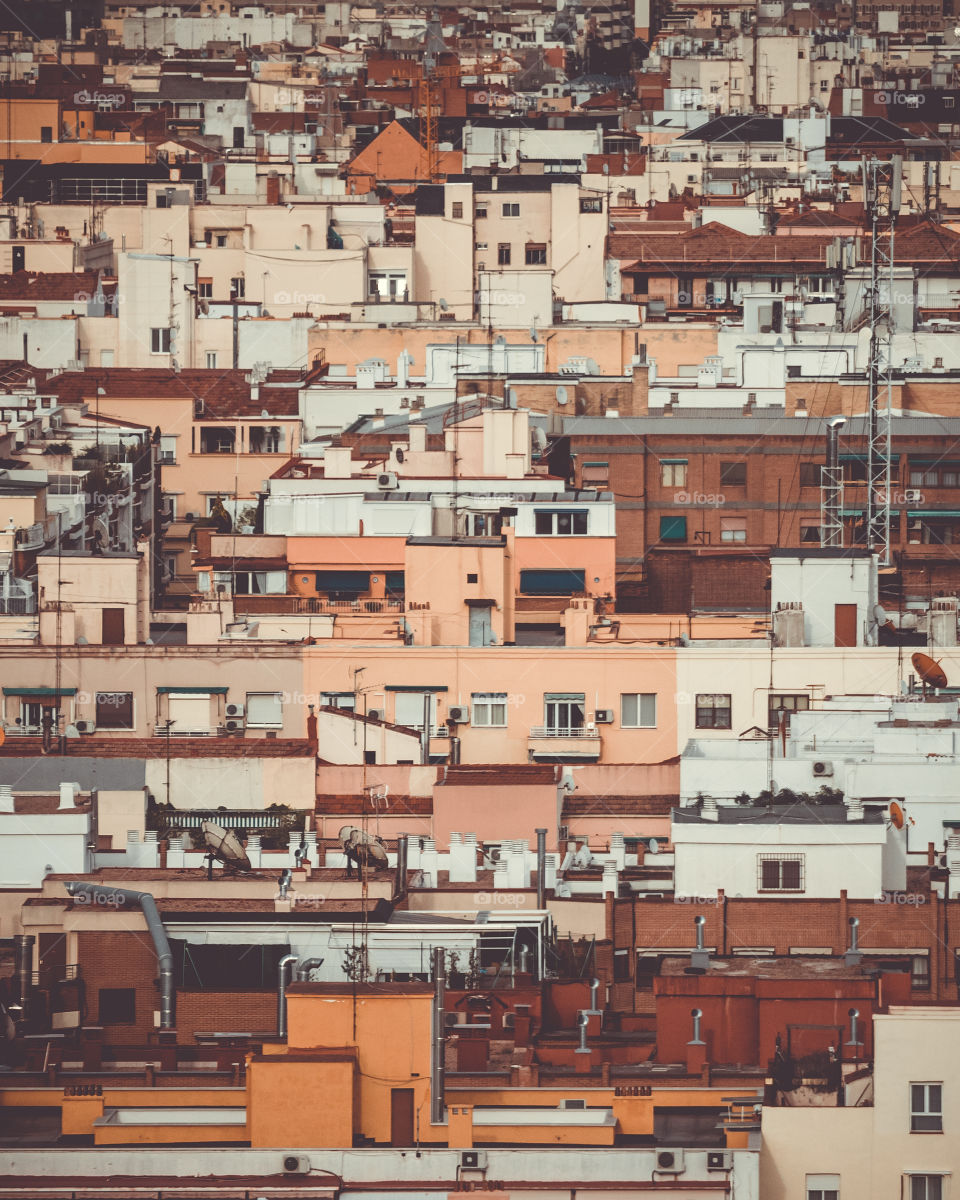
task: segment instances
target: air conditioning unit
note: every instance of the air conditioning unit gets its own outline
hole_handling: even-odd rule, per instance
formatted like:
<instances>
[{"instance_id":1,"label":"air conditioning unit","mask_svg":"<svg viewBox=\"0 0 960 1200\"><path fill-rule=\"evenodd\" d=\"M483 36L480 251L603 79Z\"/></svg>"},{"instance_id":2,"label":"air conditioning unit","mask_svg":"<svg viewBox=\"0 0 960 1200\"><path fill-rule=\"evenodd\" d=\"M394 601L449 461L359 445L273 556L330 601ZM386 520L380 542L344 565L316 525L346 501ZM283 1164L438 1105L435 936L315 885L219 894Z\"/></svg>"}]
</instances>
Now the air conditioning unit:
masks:
<instances>
[{"instance_id":1,"label":"air conditioning unit","mask_svg":"<svg viewBox=\"0 0 960 1200\"><path fill-rule=\"evenodd\" d=\"M95 722L88 720L78 720L74 722L77 732L81 734L93 734L96 730Z\"/></svg>"},{"instance_id":2,"label":"air conditioning unit","mask_svg":"<svg viewBox=\"0 0 960 1200\"><path fill-rule=\"evenodd\" d=\"M384 714L383 710L377 709L369 709L366 715L373 720L382 721L384 720Z\"/></svg>"},{"instance_id":3,"label":"air conditioning unit","mask_svg":"<svg viewBox=\"0 0 960 1200\"><path fill-rule=\"evenodd\" d=\"M685 1171L684 1153L683 1149L664 1149L657 1151L656 1159L657 1163L656 1169L658 1172L679 1174Z\"/></svg>"},{"instance_id":4,"label":"air conditioning unit","mask_svg":"<svg viewBox=\"0 0 960 1200\"><path fill-rule=\"evenodd\" d=\"M481 1170L487 1168L487 1154L486 1150L471 1149L460 1151L460 1166L461 1170Z\"/></svg>"},{"instance_id":5,"label":"air conditioning unit","mask_svg":"<svg viewBox=\"0 0 960 1200\"><path fill-rule=\"evenodd\" d=\"M502 1025L504 1029L515 1029L516 1014L513 1012L506 1012L502 1018Z\"/></svg>"},{"instance_id":6,"label":"air conditioning unit","mask_svg":"<svg viewBox=\"0 0 960 1200\"><path fill-rule=\"evenodd\" d=\"M226 705L225 713L227 718L243 718L245 711L243 704L230 703Z\"/></svg>"},{"instance_id":7,"label":"air conditioning unit","mask_svg":"<svg viewBox=\"0 0 960 1200\"><path fill-rule=\"evenodd\" d=\"M377 475L377 485L379 489L384 490L396 489L399 485L398 478L395 472L383 472Z\"/></svg>"},{"instance_id":8,"label":"air conditioning unit","mask_svg":"<svg viewBox=\"0 0 960 1200\"><path fill-rule=\"evenodd\" d=\"M907 490L904 494L906 502L922 502L923 494L921 490Z\"/></svg>"},{"instance_id":9,"label":"air conditioning unit","mask_svg":"<svg viewBox=\"0 0 960 1200\"><path fill-rule=\"evenodd\" d=\"M614 710L604 709L598 709L595 713L595 722L598 724L610 724L614 722L615 717Z\"/></svg>"},{"instance_id":10,"label":"air conditioning unit","mask_svg":"<svg viewBox=\"0 0 960 1200\"><path fill-rule=\"evenodd\" d=\"M713 1171L728 1171L732 1169L733 1165L733 1155L731 1151L727 1150L720 1150L718 1151L709 1151L707 1155L707 1169Z\"/></svg>"},{"instance_id":11,"label":"air conditioning unit","mask_svg":"<svg viewBox=\"0 0 960 1200\"><path fill-rule=\"evenodd\" d=\"M815 761L813 764L813 775L816 777L833 777L834 771L832 762L824 761Z\"/></svg>"},{"instance_id":12,"label":"air conditioning unit","mask_svg":"<svg viewBox=\"0 0 960 1200\"><path fill-rule=\"evenodd\" d=\"M311 1169L309 1156L301 1155L285 1155L282 1161L282 1169L284 1174L305 1174L309 1173Z\"/></svg>"},{"instance_id":13,"label":"air conditioning unit","mask_svg":"<svg viewBox=\"0 0 960 1200\"><path fill-rule=\"evenodd\" d=\"M461 1023L460 1017L460 1013L444 1013L444 1023L445 1027L450 1028L454 1027Z\"/></svg>"},{"instance_id":14,"label":"air conditioning unit","mask_svg":"<svg viewBox=\"0 0 960 1200\"><path fill-rule=\"evenodd\" d=\"M468 724L470 719L470 712L469 707L465 706L454 705L449 707L448 716L449 720L459 724Z\"/></svg>"},{"instance_id":15,"label":"air conditioning unit","mask_svg":"<svg viewBox=\"0 0 960 1200\"><path fill-rule=\"evenodd\" d=\"M225 724L224 728L227 734L242 732L244 728L244 722L241 720L228 719Z\"/></svg>"},{"instance_id":16,"label":"air conditioning unit","mask_svg":"<svg viewBox=\"0 0 960 1200\"><path fill-rule=\"evenodd\" d=\"M587 1108L586 1100L582 1098L568 1098L560 1101L558 1108L562 1111L583 1111Z\"/></svg>"}]
</instances>

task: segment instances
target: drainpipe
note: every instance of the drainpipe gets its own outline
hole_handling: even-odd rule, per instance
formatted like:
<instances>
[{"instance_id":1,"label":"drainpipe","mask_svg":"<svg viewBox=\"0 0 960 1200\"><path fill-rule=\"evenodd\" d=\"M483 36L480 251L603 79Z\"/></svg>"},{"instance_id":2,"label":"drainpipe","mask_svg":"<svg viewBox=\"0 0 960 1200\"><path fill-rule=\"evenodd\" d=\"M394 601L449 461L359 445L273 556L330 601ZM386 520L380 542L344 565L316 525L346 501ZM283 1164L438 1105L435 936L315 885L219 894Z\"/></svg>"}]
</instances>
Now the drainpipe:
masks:
<instances>
[{"instance_id":1,"label":"drainpipe","mask_svg":"<svg viewBox=\"0 0 960 1200\"><path fill-rule=\"evenodd\" d=\"M399 834L397 842L397 863L394 890L394 899L401 899L406 893L406 885L408 866L408 848L409 842L407 834Z\"/></svg>"},{"instance_id":2,"label":"drainpipe","mask_svg":"<svg viewBox=\"0 0 960 1200\"><path fill-rule=\"evenodd\" d=\"M311 970L319 968L325 960L321 957L312 957L301 960L296 967L296 977L299 982L308 982Z\"/></svg>"},{"instance_id":3,"label":"drainpipe","mask_svg":"<svg viewBox=\"0 0 960 1200\"><path fill-rule=\"evenodd\" d=\"M172 953L164 926L160 918L155 899L151 893L120 889L74 881L65 884L68 894L77 897L85 897L88 904L100 903L111 906L116 910L125 906L137 904L142 911L156 950L160 985L160 1030L171 1030L175 1029L175 996Z\"/></svg>"},{"instance_id":4,"label":"drainpipe","mask_svg":"<svg viewBox=\"0 0 960 1200\"><path fill-rule=\"evenodd\" d=\"M444 1017L445 987L445 953L443 947L433 947L433 970L434 992L433 1017L433 1051L431 1067L431 1124L443 1124L446 1118L444 1089L445 1083L444 1057L445 1053L445 1021Z\"/></svg>"},{"instance_id":5,"label":"drainpipe","mask_svg":"<svg viewBox=\"0 0 960 1200\"><path fill-rule=\"evenodd\" d=\"M31 1013L32 1001L33 948L36 940L34 935L21 935L15 935L15 972L18 982L18 996L20 1007L20 1021L26 1021Z\"/></svg>"},{"instance_id":6,"label":"drainpipe","mask_svg":"<svg viewBox=\"0 0 960 1200\"><path fill-rule=\"evenodd\" d=\"M545 906L546 835L548 831L544 828L537 828L535 832L537 837L537 908L542 911Z\"/></svg>"},{"instance_id":7,"label":"drainpipe","mask_svg":"<svg viewBox=\"0 0 960 1200\"><path fill-rule=\"evenodd\" d=\"M298 955L291 954L282 957L278 965L278 985L277 1028L278 1036L284 1039L287 1035L287 1017L286 1000L287 968L298 961Z\"/></svg>"}]
</instances>

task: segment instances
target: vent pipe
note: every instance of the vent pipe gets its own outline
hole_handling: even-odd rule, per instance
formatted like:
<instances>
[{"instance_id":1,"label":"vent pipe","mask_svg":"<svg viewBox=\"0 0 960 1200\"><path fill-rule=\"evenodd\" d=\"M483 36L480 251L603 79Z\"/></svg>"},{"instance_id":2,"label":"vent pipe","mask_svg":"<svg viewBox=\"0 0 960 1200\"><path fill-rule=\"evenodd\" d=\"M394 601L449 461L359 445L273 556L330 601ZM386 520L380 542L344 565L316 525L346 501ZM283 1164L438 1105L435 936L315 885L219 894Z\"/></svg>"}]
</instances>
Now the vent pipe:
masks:
<instances>
[{"instance_id":1,"label":"vent pipe","mask_svg":"<svg viewBox=\"0 0 960 1200\"><path fill-rule=\"evenodd\" d=\"M702 915L697 915L694 920L696 943L691 955L691 969L695 971L705 971L709 966L709 959L705 947L705 930L706 918Z\"/></svg>"},{"instance_id":2,"label":"vent pipe","mask_svg":"<svg viewBox=\"0 0 960 1200\"><path fill-rule=\"evenodd\" d=\"M30 1014L32 1003L33 949L36 940L34 935L22 935L15 935L14 941L15 957L15 971L20 1009L20 1021L26 1021Z\"/></svg>"},{"instance_id":3,"label":"vent pipe","mask_svg":"<svg viewBox=\"0 0 960 1200\"><path fill-rule=\"evenodd\" d=\"M846 965L857 965L860 961L862 956L859 947L858 929L859 927L859 919L855 917L850 917L848 921L850 932L849 947L844 956Z\"/></svg>"},{"instance_id":4,"label":"vent pipe","mask_svg":"<svg viewBox=\"0 0 960 1200\"><path fill-rule=\"evenodd\" d=\"M311 957L299 961L296 968L296 977L299 982L309 982L311 971L320 967L325 959L321 957Z\"/></svg>"},{"instance_id":5,"label":"vent pipe","mask_svg":"<svg viewBox=\"0 0 960 1200\"><path fill-rule=\"evenodd\" d=\"M599 991L600 987L600 982L598 978L593 978L590 983L591 1005L591 1011L595 1013L600 1011L598 1004Z\"/></svg>"},{"instance_id":6,"label":"vent pipe","mask_svg":"<svg viewBox=\"0 0 960 1200\"><path fill-rule=\"evenodd\" d=\"M444 1069L445 1043L445 953L443 947L433 947L433 971L434 993L433 1016L433 1051L431 1067L431 1124L442 1124L445 1120L445 1097L444 1093L445 1073Z\"/></svg>"},{"instance_id":7,"label":"vent pipe","mask_svg":"<svg viewBox=\"0 0 960 1200\"><path fill-rule=\"evenodd\" d=\"M537 844L537 857L536 861L537 879L537 908L542 911L545 907L545 884L546 862L546 838L547 830L543 828L536 828Z\"/></svg>"},{"instance_id":8,"label":"vent pipe","mask_svg":"<svg viewBox=\"0 0 960 1200\"><path fill-rule=\"evenodd\" d=\"M279 887L278 897L281 901L287 899L292 880L292 872L290 868L287 868L282 871L278 881L278 889Z\"/></svg>"},{"instance_id":9,"label":"vent pipe","mask_svg":"<svg viewBox=\"0 0 960 1200\"><path fill-rule=\"evenodd\" d=\"M405 895L407 889L408 855L409 839L407 834L399 834L397 842L397 862L395 884L394 888L395 898L399 898Z\"/></svg>"},{"instance_id":10,"label":"vent pipe","mask_svg":"<svg viewBox=\"0 0 960 1200\"><path fill-rule=\"evenodd\" d=\"M587 1034L589 1023L589 1014L583 1010L578 1013L578 1022L580 1041L578 1052L582 1053L589 1052L589 1048L587 1044Z\"/></svg>"},{"instance_id":11,"label":"vent pipe","mask_svg":"<svg viewBox=\"0 0 960 1200\"><path fill-rule=\"evenodd\" d=\"M850 1037L846 1045L852 1047L859 1047L861 1043L858 1036L858 1019L860 1015L859 1010L851 1007L848 1011L848 1015L850 1019Z\"/></svg>"},{"instance_id":12,"label":"vent pipe","mask_svg":"<svg viewBox=\"0 0 960 1200\"><path fill-rule=\"evenodd\" d=\"M691 1010L691 1016L693 1020L693 1036L690 1044L699 1045L704 1044L701 1035L701 1022L703 1014L701 1009L695 1008Z\"/></svg>"},{"instance_id":13,"label":"vent pipe","mask_svg":"<svg viewBox=\"0 0 960 1200\"><path fill-rule=\"evenodd\" d=\"M277 1018L277 1028L278 1036L284 1039L287 1035L287 1011L286 1002L287 968L298 961L298 955L290 954L282 957L279 962L278 967Z\"/></svg>"},{"instance_id":14,"label":"vent pipe","mask_svg":"<svg viewBox=\"0 0 960 1200\"><path fill-rule=\"evenodd\" d=\"M86 903L104 903L116 909L131 905L139 905L156 949L160 986L160 1030L171 1030L175 1029L175 996L172 953L164 926L160 918L155 899L151 893L120 889L75 881L65 884L68 894L75 897L86 896Z\"/></svg>"}]
</instances>

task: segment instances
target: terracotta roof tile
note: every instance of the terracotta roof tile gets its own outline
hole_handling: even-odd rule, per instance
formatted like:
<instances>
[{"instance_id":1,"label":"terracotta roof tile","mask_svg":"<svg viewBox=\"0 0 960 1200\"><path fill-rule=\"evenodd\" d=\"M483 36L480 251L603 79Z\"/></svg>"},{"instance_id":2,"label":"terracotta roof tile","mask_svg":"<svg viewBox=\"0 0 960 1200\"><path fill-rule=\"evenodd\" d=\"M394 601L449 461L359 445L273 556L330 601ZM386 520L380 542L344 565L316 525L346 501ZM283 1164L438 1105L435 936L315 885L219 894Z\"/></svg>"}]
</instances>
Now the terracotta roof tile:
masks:
<instances>
[{"instance_id":1,"label":"terracotta roof tile","mask_svg":"<svg viewBox=\"0 0 960 1200\"><path fill-rule=\"evenodd\" d=\"M75 272L39 273L27 271L20 271L10 274L0 274L0 302L13 301L65 301L85 305L87 300L98 291L98 274L94 272Z\"/></svg>"},{"instance_id":2,"label":"terracotta roof tile","mask_svg":"<svg viewBox=\"0 0 960 1200\"><path fill-rule=\"evenodd\" d=\"M211 737L207 738L171 738L169 744L170 758L252 758L313 757L313 748L308 739ZM164 737L146 738L121 737L111 738L94 736L64 739L64 757L155 759L167 757L167 741ZM9 737L0 748L0 757L35 758L40 750L40 739Z\"/></svg>"},{"instance_id":3,"label":"terracotta roof tile","mask_svg":"<svg viewBox=\"0 0 960 1200\"><path fill-rule=\"evenodd\" d=\"M437 781L437 786L479 786L491 788L509 786L554 786L558 778L556 766L548 764L503 764L499 765L460 765L441 769L440 776Z\"/></svg>"},{"instance_id":4,"label":"terracotta roof tile","mask_svg":"<svg viewBox=\"0 0 960 1200\"><path fill-rule=\"evenodd\" d=\"M200 420L260 416L264 410L272 417L296 417L299 412L298 390L297 386L277 386L299 382L299 371L276 371L260 386L258 397L252 397L248 373L242 370L186 369L177 372L164 368L96 368L78 372L67 372L51 377L49 386L63 402L79 402L94 399L101 387L107 399L139 401L145 398L203 401L204 409Z\"/></svg>"}]
</instances>

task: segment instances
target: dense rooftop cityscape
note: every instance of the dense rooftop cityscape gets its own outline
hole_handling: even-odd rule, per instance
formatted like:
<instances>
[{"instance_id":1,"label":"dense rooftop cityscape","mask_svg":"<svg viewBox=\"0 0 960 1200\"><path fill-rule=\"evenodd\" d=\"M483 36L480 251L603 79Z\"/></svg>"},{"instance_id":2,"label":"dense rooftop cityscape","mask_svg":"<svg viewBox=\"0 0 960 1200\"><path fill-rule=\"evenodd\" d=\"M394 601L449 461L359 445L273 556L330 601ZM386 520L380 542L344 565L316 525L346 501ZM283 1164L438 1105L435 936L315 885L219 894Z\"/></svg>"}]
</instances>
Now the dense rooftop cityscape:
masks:
<instances>
[{"instance_id":1,"label":"dense rooftop cityscape","mask_svg":"<svg viewBox=\"0 0 960 1200\"><path fill-rule=\"evenodd\" d=\"M454 1200L478 1190L494 1200L956 1200L960 1169L960 12L941 0L830 4L817 0L528 0L482 3L22 0L0 12L0 1200Z\"/></svg>"}]
</instances>

